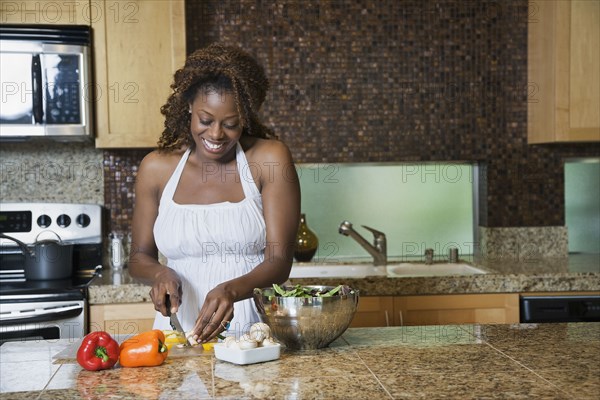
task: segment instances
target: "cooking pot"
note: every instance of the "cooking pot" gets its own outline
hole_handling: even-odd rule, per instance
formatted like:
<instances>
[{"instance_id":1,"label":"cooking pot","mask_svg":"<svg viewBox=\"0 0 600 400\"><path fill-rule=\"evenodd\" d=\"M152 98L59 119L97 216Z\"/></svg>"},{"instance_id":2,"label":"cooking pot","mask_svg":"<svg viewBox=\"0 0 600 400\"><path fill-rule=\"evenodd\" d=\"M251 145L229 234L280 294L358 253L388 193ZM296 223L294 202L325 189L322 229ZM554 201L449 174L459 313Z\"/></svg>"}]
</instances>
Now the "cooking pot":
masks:
<instances>
[{"instance_id":1,"label":"cooking pot","mask_svg":"<svg viewBox=\"0 0 600 400\"><path fill-rule=\"evenodd\" d=\"M72 277L73 265L73 244L68 244L63 242L59 235L52 231L46 231L52 233L57 236L58 241L53 239L37 240L42 232L37 236L31 249L23 242L0 232L0 237L13 241L19 246L25 258L24 270L26 280L49 280L66 279Z\"/></svg>"}]
</instances>

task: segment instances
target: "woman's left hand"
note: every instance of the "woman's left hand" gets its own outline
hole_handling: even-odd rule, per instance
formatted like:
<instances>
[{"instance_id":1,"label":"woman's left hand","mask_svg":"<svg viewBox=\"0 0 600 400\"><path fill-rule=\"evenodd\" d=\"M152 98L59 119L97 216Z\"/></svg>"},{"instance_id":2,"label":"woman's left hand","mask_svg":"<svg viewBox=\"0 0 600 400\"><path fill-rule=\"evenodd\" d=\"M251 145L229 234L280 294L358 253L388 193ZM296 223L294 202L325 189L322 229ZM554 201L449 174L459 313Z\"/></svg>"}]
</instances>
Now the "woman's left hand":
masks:
<instances>
[{"instance_id":1,"label":"woman's left hand","mask_svg":"<svg viewBox=\"0 0 600 400\"><path fill-rule=\"evenodd\" d=\"M230 322L233 318L233 306L235 297L234 294L226 290L223 285L219 285L208 293L193 329L195 339L200 343L208 341L228 328Z\"/></svg>"}]
</instances>

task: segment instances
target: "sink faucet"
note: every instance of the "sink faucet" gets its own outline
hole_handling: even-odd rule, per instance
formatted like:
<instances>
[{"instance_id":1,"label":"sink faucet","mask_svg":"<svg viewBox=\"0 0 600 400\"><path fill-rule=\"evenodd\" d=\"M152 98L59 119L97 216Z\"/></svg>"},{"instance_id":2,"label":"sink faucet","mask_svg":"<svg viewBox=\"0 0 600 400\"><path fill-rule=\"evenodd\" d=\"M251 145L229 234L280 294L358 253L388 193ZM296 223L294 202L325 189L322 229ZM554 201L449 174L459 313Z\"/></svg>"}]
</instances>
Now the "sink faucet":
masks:
<instances>
[{"instance_id":1,"label":"sink faucet","mask_svg":"<svg viewBox=\"0 0 600 400\"><path fill-rule=\"evenodd\" d=\"M344 221L340 224L339 233L346 236L349 236L358 242L374 259L374 265L386 265L387 260L386 237L384 233L363 225L362 227L372 232L374 236L374 245L371 244L353 229L352 224L348 221Z\"/></svg>"}]
</instances>

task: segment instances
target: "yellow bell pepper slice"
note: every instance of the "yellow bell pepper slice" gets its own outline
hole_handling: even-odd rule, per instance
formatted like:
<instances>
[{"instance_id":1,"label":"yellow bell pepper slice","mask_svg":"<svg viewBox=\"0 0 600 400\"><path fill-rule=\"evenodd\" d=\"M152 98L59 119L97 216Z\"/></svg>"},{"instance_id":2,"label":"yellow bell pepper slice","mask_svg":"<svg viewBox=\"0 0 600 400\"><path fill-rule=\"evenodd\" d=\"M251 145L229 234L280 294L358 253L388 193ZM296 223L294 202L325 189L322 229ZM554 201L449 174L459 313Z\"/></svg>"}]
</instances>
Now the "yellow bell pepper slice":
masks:
<instances>
[{"instance_id":1,"label":"yellow bell pepper slice","mask_svg":"<svg viewBox=\"0 0 600 400\"><path fill-rule=\"evenodd\" d=\"M165 336L165 344L170 351L173 346L180 344L185 344L186 340L183 334L179 332L171 330L163 330L163 332Z\"/></svg>"},{"instance_id":2,"label":"yellow bell pepper slice","mask_svg":"<svg viewBox=\"0 0 600 400\"><path fill-rule=\"evenodd\" d=\"M202 342L202 346L205 351L208 351L213 350L214 346L217 342L217 340L212 340L214 341L203 343Z\"/></svg>"}]
</instances>

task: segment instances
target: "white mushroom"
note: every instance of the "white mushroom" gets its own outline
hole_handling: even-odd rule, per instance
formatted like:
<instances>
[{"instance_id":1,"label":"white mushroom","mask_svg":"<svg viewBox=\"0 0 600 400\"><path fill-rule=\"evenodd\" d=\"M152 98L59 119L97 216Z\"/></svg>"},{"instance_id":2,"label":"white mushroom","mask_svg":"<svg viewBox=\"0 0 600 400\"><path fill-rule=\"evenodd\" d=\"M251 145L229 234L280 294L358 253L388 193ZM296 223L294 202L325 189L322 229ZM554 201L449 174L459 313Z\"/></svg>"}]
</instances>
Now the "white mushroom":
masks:
<instances>
[{"instance_id":1,"label":"white mushroom","mask_svg":"<svg viewBox=\"0 0 600 400\"><path fill-rule=\"evenodd\" d=\"M272 337L268 337L264 339L262 343L262 346L266 347L269 346L277 345L278 344Z\"/></svg>"},{"instance_id":2,"label":"white mushroom","mask_svg":"<svg viewBox=\"0 0 600 400\"><path fill-rule=\"evenodd\" d=\"M238 341L239 348L243 350L250 349L258 347L258 342L247 334L246 334L241 337L239 343Z\"/></svg>"},{"instance_id":3,"label":"white mushroom","mask_svg":"<svg viewBox=\"0 0 600 400\"><path fill-rule=\"evenodd\" d=\"M193 331L190 331L185 333L186 338L192 346L196 346L199 344L193 337Z\"/></svg>"},{"instance_id":4,"label":"white mushroom","mask_svg":"<svg viewBox=\"0 0 600 400\"><path fill-rule=\"evenodd\" d=\"M261 322L252 325L250 329L249 336L255 340L259 343L260 343L265 339L270 337L271 335L270 327L265 323Z\"/></svg>"},{"instance_id":5,"label":"white mushroom","mask_svg":"<svg viewBox=\"0 0 600 400\"><path fill-rule=\"evenodd\" d=\"M227 348L229 348L233 346L236 342L235 337L231 336L229 336L225 338L223 343L224 343Z\"/></svg>"}]
</instances>

